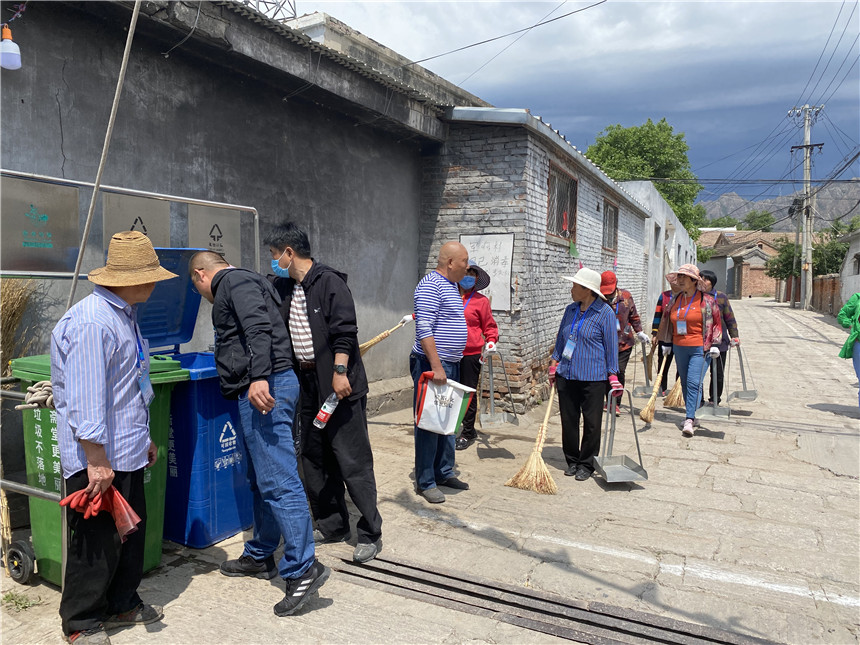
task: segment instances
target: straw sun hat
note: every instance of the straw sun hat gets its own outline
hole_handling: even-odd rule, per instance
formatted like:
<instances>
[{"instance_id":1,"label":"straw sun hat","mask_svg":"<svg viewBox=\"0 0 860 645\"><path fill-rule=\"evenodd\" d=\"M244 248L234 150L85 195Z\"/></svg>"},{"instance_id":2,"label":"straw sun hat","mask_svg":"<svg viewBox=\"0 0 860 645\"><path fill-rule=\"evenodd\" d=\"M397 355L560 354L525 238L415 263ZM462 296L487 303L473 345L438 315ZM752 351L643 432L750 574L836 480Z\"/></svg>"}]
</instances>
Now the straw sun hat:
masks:
<instances>
[{"instance_id":1,"label":"straw sun hat","mask_svg":"<svg viewBox=\"0 0 860 645\"><path fill-rule=\"evenodd\" d=\"M691 278L696 283L698 290L705 291L704 281L700 274L698 267L693 264L684 264L674 271L666 275L667 280L672 284L676 282L678 274L685 275Z\"/></svg>"},{"instance_id":2,"label":"straw sun hat","mask_svg":"<svg viewBox=\"0 0 860 645\"><path fill-rule=\"evenodd\" d=\"M92 270L88 275L88 280L100 286L111 287L124 287L141 285L175 278L177 275L161 267L150 239L144 234L134 231L125 231L113 235L110 242L106 266Z\"/></svg>"},{"instance_id":3,"label":"straw sun hat","mask_svg":"<svg viewBox=\"0 0 860 645\"><path fill-rule=\"evenodd\" d=\"M606 300L606 298L600 289L601 285L601 274L591 269L586 268L582 268L572 277L562 276L563 279L580 285L590 290L603 300Z\"/></svg>"}]
</instances>

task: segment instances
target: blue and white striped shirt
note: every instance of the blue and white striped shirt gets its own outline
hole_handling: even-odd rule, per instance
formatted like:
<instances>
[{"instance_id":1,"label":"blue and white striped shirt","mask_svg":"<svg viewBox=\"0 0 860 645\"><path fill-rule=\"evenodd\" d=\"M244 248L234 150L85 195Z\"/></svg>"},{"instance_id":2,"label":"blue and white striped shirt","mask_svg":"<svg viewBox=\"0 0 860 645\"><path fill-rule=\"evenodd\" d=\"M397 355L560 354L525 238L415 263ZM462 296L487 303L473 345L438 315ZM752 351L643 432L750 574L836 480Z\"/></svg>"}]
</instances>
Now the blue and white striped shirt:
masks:
<instances>
[{"instance_id":1,"label":"blue and white striped shirt","mask_svg":"<svg viewBox=\"0 0 860 645\"><path fill-rule=\"evenodd\" d=\"M104 446L108 459L114 471L133 471L146 466L149 443L149 412L138 383L138 337L141 341L147 369L149 344L141 336L135 320L135 309L109 290L97 285L93 293L79 302L62 317L53 330L51 341L51 376L57 416L58 441L63 473L65 479L87 467L86 456L78 441L85 440Z\"/></svg>"},{"instance_id":2,"label":"blue and white striped shirt","mask_svg":"<svg viewBox=\"0 0 860 645\"><path fill-rule=\"evenodd\" d=\"M464 314L463 302L456 284L435 271L420 280L414 292L414 308L416 331L416 340L412 351L425 356L420 340L433 336L440 361L460 363L466 346L468 332Z\"/></svg>"},{"instance_id":3,"label":"blue and white striped shirt","mask_svg":"<svg viewBox=\"0 0 860 645\"><path fill-rule=\"evenodd\" d=\"M598 297L584 312L580 312L580 303L574 302L566 308L559 329L553 353L551 358L559 363L556 371L557 375L568 380L587 381L604 381L608 379L609 374L618 374L618 340L616 326L616 319L613 309ZM575 321L578 330L576 346L570 361L563 357L563 352L571 332L571 328Z\"/></svg>"}]
</instances>

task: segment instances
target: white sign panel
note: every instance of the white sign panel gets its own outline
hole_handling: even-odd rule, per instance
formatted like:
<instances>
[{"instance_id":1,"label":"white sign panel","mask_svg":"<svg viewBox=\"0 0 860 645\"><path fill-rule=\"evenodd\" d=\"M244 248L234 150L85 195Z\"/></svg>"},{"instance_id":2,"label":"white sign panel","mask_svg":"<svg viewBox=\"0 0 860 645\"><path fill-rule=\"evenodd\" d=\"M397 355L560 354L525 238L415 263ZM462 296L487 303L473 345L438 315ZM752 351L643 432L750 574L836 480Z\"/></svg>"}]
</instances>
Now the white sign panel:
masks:
<instances>
[{"instance_id":1,"label":"white sign panel","mask_svg":"<svg viewBox=\"0 0 860 645\"><path fill-rule=\"evenodd\" d=\"M205 248L220 254L230 263L235 266L240 266L242 261L240 238L240 211L190 204L188 210L189 244L190 248Z\"/></svg>"},{"instance_id":2,"label":"white sign panel","mask_svg":"<svg viewBox=\"0 0 860 645\"><path fill-rule=\"evenodd\" d=\"M149 237L154 247L170 247L170 203L164 200L135 196L103 192L103 238L106 251L111 239L115 233L123 231L140 231Z\"/></svg>"},{"instance_id":3,"label":"white sign panel","mask_svg":"<svg viewBox=\"0 0 860 645\"><path fill-rule=\"evenodd\" d=\"M493 310L511 311L511 285L514 233L502 233L500 234L470 235L460 235L460 241L466 248L469 254L469 258L474 261L490 275L491 285L481 292L491 299Z\"/></svg>"}]
</instances>

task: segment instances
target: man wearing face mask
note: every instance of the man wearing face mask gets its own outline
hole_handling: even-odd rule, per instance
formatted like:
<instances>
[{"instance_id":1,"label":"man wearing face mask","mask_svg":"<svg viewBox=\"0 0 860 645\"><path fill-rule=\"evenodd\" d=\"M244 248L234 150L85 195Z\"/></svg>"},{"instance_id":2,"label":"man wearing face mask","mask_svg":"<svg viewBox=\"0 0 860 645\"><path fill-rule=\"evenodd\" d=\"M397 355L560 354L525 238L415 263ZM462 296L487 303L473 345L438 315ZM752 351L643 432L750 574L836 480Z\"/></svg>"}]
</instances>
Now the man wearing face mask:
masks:
<instances>
[{"instance_id":1,"label":"man wearing face mask","mask_svg":"<svg viewBox=\"0 0 860 645\"><path fill-rule=\"evenodd\" d=\"M459 289L463 301L464 311L468 332L467 344L460 362L460 383L472 388L477 388L484 354L491 354L496 351L496 344L498 340L498 327L493 317L489 299L478 292L488 287L490 283L490 276L479 265L470 259L466 276L459 283ZM474 426L477 410L477 395L472 398L462 422L462 429L455 446L456 450L465 450L477 439L477 433ZM486 360L493 360L491 355Z\"/></svg>"},{"instance_id":2,"label":"man wearing face mask","mask_svg":"<svg viewBox=\"0 0 860 645\"><path fill-rule=\"evenodd\" d=\"M317 528L313 532L317 544L347 541L351 538L349 514L345 499L346 490L361 515L357 523L357 543L353 555L355 562L366 562L374 558L382 549L381 530L382 520L377 508L377 492L365 412L368 384L357 340L357 326L354 301L346 282L346 275L312 259L308 236L291 221L275 228L265 241L272 255L273 284L282 301L280 312L289 331L301 389L299 412L301 427L301 452L304 482ZM323 429L313 426L313 421L323 403L334 392L339 403Z\"/></svg>"}]
</instances>

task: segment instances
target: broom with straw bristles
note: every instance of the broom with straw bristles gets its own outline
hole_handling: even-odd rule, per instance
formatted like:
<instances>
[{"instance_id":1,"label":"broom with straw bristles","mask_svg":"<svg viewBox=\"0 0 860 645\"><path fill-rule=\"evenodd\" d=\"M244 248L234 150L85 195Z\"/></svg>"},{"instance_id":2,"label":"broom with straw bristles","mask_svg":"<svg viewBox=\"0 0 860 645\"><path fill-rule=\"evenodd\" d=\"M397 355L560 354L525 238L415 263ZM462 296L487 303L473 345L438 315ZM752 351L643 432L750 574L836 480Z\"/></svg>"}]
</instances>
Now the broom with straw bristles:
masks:
<instances>
[{"instance_id":1,"label":"broom with straw bristles","mask_svg":"<svg viewBox=\"0 0 860 645\"><path fill-rule=\"evenodd\" d=\"M641 410L639 415L642 420L647 423L651 423L654 418L656 400L662 380L668 369L669 361L664 357L662 370L659 376L655 378L654 385L652 389L652 394L646 406Z\"/></svg>"},{"instance_id":2,"label":"broom with straw bristles","mask_svg":"<svg viewBox=\"0 0 860 645\"><path fill-rule=\"evenodd\" d=\"M684 400L682 386L680 377L676 380L675 384L670 392L664 399L663 403L664 407L673 408L684 407Z\"/></svg>"},{"instance_id":3,"label":"broom with straw bristles","mask_svg":"<svg viewBox=\"0 0 860 645\"><path fill-rule=\"evenodd\" d=\"M536 492L540 494L557 494L557 487L542 457L542 449L545 441L548 423L552 410L556 390L554 384L552 385L549 401L543 422L539 429L533 449L525 465L511 478L504 484L507 486Z\"/></svg>"},{"instance_id":4,"label":"broom with straw bristles","mask_svg":"<svg viewBox=\"0 0 860 645\"><path fill-rule=\"evenodd\" d=\"M397 325L390 329L379 334L366 342L359 345L360 353L362 356L372 347L386 338L392 333L414 318L413 314L406 314Z\"/></svg>"}]
</instances>

